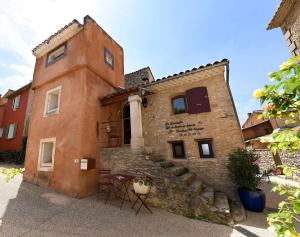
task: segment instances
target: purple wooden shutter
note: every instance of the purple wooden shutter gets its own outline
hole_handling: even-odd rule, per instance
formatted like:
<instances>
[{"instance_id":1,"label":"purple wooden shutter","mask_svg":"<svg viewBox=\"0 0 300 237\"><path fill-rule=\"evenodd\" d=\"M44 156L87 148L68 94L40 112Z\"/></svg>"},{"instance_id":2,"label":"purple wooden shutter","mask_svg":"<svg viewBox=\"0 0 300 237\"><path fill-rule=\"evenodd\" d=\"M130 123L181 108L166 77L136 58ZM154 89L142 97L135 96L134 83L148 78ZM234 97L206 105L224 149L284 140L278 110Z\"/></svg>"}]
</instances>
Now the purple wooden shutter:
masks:
<instances>
[{"instance_id":1,"label":"purple wooden shutter","mask_svg":"<svg viewBox=\"0 0 300 237\"><path fill-rule=\"evenodd\" d=\"M206 87L196 87L186 91L186 95L188 111L189 114L193 114L207 112L211 112L210 107L207 89Z\"/></svg>"}]
</instances>

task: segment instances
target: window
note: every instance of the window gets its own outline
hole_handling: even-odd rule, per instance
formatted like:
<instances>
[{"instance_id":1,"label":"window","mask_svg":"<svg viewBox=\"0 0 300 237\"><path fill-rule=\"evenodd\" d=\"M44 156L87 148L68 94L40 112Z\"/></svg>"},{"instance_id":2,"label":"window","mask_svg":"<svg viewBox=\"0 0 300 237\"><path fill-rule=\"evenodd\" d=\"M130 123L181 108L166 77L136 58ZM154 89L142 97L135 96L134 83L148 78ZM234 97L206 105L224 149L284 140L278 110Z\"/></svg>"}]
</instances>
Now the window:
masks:
<instances>
[{"instance_id":1,"label":"window","mask_svg":"<svg viewBox=\"0 0 300 237\"><path fill-rule=\"evenodd\" d=\"M174 141L172 142L171 142L173 154L173 158L177 159L181 159L185 158L184 144L183 141Z\"/></svg>"},{"instance_id":2,"label":"window","mask_svg":"<svg viewBox=\"0 0 300 237\"><path fill-rule=\"evenodd\" d=\"M186 91L185 95L177 96L172 99L172 103L173 113L176 114L184 113L188 112L190 114L194 114L206 112L210 112L210 106L207 89L206 87L197 87Z\"/></svg>"},{"instance_id":3,"label":"window","mask_svg":"<svg viewBox=\"0 0 300 237\"><path fill-rule=\"evenodd\" d=\"M65 56L67 51L67 45L66 43L58 47L52 51L48 53L46 61L46 66L50 64L54 63Z\"/></svg>"},{"instance_id":4,"label":"window","mask_svg":"<svg viewBox=\"0 0 300 237\"><path fill-rule=\"evenodd\" d=\"M0 138L3 138L3 128L0 128Z\"/></svg>"},{"instance_id":5,"label":"window","mask_svg":"<svg viewBox=\"0 0 300 237\"><path fill-rule=\"evenodd\" d=\"M20 104L20 95L16 96L13 100L12 108L14 112L15 111L19 108Z\"/></svg>"},{"instance_id":6,"label":"window","mask_svg":"<svg viewBox=\"0 0 300 237\"><path fill-rule=\"evenodd\" d=\"M60 98L61 90L61 86L58 87L53 89L47 92L46 97L44 113L44 117L54 114L58 114L59 112Z\"/></svg>"},{"instance_id":7,"label":"window","mask_svg":"<svg viewBox=\"0 0 300 237\"><path fill-rule=\"evenodd\" d=\"M186 106L185 97L183 96L179 96L172 99L172 105L174 114L176 114L185 113L186 111Z\"/></svg>"},{"instance_id":8,"label":"window","mask_svg":"<svg viewBox=\"0 0 300 237\"><path fill-rule=\"evenodd\" d=\"M48 139L44 139L40 140L39 162L39 170L50 171L48 170L53 170L54 160L55 154L55 150L56 138L46 138Z\"/></svg>"},{"instance_id":9,"label":"window","mask_svg":"<svg viewBox=\"0 0 300 237\"><path fill-rule=\"evenodd\" d=\"M7 139L11 139L15 138L17 131L17 124L15 123L13 124L11 124L8 126Z\"/></svg>"},{"instance_id":10,"label":"window","mask_svg":"<svg viewBox=\"0 0 300 237\"><path fill-rule=\"evenodd\" d=\"M113 70L114 68L114 57L113 55L108 49L104 48L104 59L105 63L111 67Z\"/></svg>"},{"instance_id":11,"label":"window","mask_svg":"<svg viewBox=\"0 0 300 237\"><path fill-rule=\"evenodd\" d=\"M200 155L201 158L214 158L214 156L212 146L212 141L211 139L208 139L204 140L199 140L198 143Z\"/></svg>"}]
</instances>

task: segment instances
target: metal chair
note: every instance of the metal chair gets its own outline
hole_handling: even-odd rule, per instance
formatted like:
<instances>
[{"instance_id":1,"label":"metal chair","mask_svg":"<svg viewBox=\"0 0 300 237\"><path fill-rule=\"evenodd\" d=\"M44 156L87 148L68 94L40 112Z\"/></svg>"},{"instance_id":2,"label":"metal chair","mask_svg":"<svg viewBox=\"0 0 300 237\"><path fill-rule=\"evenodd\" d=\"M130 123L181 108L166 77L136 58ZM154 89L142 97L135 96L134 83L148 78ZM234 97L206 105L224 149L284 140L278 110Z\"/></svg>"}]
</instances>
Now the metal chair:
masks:
<instances>
[{"instance_id":1,"label":"metal chair","mask_svg":"<svg viewBox=\"0 0 300 237\"><path fill-rule=\"evenodd\" d=\"M98 184L98 193L104 193L106 194L105 203L106 204L110 196L111 192L114 192L113 183L111 179L111 170L107 169L102 169L98 170L99 179Z\"/></svg>"},{"instance_id":2,"label":"metal chair","mask_svg":"<svg viewBox=\"0 0 300 237\"><path fill-rule=\"evenodd\" d=\"M153 178L149 176L146 176L146 180L150 187L149 192L145 194L136 193L134 189L132 190L133 194L137 197L136 201L133 203L132 208L132 210L139 201L141 202L141 203L139 207L136 212L136 216L142 207L143 205L152 215L153 213L149 207L148 206L146 202L151 192L151 189L153 185Z\"/></svg>"}]
</instances>

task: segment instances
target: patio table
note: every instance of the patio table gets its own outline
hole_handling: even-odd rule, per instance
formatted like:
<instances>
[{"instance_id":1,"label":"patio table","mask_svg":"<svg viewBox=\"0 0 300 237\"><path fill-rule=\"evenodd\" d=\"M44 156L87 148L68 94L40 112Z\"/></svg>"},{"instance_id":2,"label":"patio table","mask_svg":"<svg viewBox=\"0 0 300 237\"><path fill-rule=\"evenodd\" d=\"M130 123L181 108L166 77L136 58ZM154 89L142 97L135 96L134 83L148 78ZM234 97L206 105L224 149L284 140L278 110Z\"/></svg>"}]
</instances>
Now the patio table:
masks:
<instances>
[{"instance_id":1,"label":"patio table","mask_svg":"<svg viewBox=\"0 0 300 237\"><path fill-rule=\"evenodd\" d=\"M131 183L131 182L135 177L130 175L122 174L113 174L109 176L114 185L114 191L115 195L121 199L121 204L120 209L122 208L124 203L126 199L131 202L129 195L128 189ZM118 183L119 183L121 187L117 189L115 188L115 184Z\"/></svg>"}]
</instances>

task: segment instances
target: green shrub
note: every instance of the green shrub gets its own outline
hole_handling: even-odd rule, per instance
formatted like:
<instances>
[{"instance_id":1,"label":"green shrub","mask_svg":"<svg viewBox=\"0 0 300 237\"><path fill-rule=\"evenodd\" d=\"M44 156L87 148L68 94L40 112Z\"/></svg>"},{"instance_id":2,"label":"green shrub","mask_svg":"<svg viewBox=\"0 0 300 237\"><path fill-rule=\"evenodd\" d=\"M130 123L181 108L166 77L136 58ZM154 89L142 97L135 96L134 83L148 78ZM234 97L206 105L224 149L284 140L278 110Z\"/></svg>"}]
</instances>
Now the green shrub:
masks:
<instances>
[{"instance_id":1,"label":"green shrub","mask_svg":"<svg viewBox=\"0 0 300 237\"><path fill-rule=\"evenodd\" d=\"M250 190L256 190L261 181L262 177L262 175L260 175L259 166L258 167L259 161L259 156L253 152L242 149L238 149L229 154L229 163L227 166L229 173L230 177L235 184L240 188L246 188Z\"/></svg>"}]
</instances>

